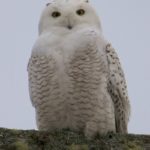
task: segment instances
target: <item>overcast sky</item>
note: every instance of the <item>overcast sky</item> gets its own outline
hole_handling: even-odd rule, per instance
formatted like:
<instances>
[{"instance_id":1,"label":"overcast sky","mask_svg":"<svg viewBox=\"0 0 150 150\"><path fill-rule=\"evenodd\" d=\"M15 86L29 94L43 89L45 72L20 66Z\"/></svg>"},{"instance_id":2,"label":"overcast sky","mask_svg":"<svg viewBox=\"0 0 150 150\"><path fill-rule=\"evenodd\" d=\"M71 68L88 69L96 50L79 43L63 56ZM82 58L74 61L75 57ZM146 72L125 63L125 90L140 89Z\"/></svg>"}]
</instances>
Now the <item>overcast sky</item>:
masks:
<instances>
[{"instance_id":1,"label":"overcast sky","mask_svg":"<svg viewBox=\"0 0 150 150\"><path fill-rule=\"evenodd\" d=\"M32 47L37 37L37 28L40 14L43 8L48 1L49 0L12 0L14 1L2 0L0 6L0 127L23 129L36 129L34 109L31 104L28 92L28 86L27 65L31 50ZM108 39L116 49L118 53L124 69L128 85L128 89L132 107L130 123L129 124L129 133L141 133L150 134L150 50L149 46L150 42L150 0L104 0L91 0L101 19L104 34L106 39Z\"/></svg>"}]
</instances>

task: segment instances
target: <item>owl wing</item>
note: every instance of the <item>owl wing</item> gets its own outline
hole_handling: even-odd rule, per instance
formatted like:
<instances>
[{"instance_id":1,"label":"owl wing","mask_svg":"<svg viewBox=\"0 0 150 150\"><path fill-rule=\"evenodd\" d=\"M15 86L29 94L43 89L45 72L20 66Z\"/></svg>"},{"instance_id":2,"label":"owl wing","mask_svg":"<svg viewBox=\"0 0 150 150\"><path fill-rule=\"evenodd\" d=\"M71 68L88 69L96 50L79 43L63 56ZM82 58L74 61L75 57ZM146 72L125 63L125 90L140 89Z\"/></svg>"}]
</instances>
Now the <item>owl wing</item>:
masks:
<instances>
[{"instance_id":1,"label":"owl wing","mask_svg":"<svg viewBox=\"0 0 150 150\"><path fill-rule=\"evenodd\" d=\"M29 86L29 91L31 100L34 107L39 106L40 106L44 105L46 101L49 96L50 90L50 84L52 84L53 69L53 65L51 65L52 61L48 57L44 56L40 56L32 55L29 60L28 66L27 71L28 69Z\"/></svg>"},{"instance_id":2,"label":"owl wing","mask_svg":"<svg viewBox=\"0 0 150 150\"><path fill-rule=\"evenodd\" d=\"M122 70L121 66L117 53L116 53L114 48L110 45L112 44L107 44L106 49L107 58L109 67L109 77L107 87L113 101L114 105L115 112L116 128L116 132L123 133L127 133L127 126L129 119L130 111L130 107L128 95L127 87L123 70Z\"/></svg>"}]
</instances>

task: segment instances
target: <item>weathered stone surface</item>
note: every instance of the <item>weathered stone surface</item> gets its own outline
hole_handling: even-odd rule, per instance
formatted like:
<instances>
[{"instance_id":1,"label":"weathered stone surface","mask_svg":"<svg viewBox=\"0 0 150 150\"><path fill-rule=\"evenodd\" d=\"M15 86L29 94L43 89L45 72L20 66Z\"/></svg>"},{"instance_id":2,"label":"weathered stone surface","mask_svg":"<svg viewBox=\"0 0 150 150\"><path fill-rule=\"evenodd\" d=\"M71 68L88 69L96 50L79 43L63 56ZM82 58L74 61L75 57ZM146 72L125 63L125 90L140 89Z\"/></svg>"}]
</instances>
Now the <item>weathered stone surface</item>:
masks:
<instances>
[{"instance_id":1,"label":"weathered stone surface","mask_svg":"<svg viewBox=\"0 0 150 150\"><path fill-rule=\"evenodd\" d=\"M68 130L59 131L51 133L32 130L22 130L8 129L0 128L0 150L150 150L150 136L148 135L134 135L130 134L126 135L116 134L108 134L105 136L101 136L94 138L96 139L90 140L86 139L81 133L78 133Z\"/></svg>"}]
</instances>

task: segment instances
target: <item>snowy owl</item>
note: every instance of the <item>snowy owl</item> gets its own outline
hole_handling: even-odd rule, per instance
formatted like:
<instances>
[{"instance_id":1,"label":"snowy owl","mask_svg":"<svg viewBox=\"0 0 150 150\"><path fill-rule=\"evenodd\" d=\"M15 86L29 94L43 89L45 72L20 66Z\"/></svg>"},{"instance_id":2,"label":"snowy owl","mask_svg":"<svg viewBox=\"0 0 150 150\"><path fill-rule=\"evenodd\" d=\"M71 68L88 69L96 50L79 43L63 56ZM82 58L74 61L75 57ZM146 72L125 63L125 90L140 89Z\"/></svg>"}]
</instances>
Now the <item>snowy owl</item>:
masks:
<instances>
[{"instance_id":1,"label":"snowy owl","mask_svg":"<svg viewBox=\"0 0 150 150\"><path fill-rule=\"evenodd\" d=\"M130 106L128 98L127 89L124 74L117 55L114 48L104 38L102 34L101 24L99 18L91 4L86 0L54 0L47 4L42 13L39 24L39 36L34 45L32 51L28 66L29 82L29 90L32 103L36 111L36 119L38 130L49 130L51 131L66 128L70 128L71 130L83 132L87 137L92 137L97 134L105 134L109 132L127 133L127 127L130 111Z\"/></svg>"}]
</instances>

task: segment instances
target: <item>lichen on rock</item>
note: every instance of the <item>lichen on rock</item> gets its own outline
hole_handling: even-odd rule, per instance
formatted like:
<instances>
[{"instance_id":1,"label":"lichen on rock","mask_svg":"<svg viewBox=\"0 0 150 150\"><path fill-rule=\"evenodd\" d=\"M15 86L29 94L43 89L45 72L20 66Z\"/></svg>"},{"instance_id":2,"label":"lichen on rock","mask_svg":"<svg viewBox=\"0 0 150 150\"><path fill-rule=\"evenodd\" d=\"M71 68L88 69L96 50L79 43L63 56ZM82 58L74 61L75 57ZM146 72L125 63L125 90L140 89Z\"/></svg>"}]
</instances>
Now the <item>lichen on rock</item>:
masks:
<instances>
[{"instance_id":1,"label":"lichen on rock","mask_svg":"<svg viewBox=\"0 0 150 150\"><path fill-rule=\"evenodd\" d=\"M118 134L110 134L110 133L104 136L100 136L95 138L91 140L87 139L82 133L78 133L67 129L66 130L56 131L51 133L47 131L47 132L31 130L20 130L8 129L0 128L0 150L150 150L150 136L148 135L138 135L128 134L124 135Z\"/></svg>"}]
</instances>

